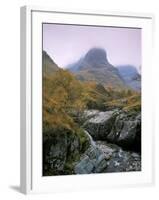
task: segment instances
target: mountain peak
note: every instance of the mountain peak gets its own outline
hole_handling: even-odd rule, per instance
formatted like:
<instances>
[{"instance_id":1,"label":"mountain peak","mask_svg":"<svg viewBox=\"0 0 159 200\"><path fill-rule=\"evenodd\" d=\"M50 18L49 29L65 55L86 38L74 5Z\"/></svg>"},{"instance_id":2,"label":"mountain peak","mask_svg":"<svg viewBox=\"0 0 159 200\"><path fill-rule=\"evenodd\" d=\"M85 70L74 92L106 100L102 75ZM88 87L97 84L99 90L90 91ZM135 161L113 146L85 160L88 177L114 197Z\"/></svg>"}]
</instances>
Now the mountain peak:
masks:
<instances>
[{"instance_id":1,"label":"mountain peak","mask_svg":"<svg viewBox=\"0 0 159 200\"><path fill-rule=\"evenodd\" d=\"M76 62L72 64L69 64L67 67L70 71L75 72L87 69L91 69L108 68L112 68L113 66L108 62L107 58L107 54L105 49L100 47L95 47L93 48L92 48L86 53L84 57L82 57Z\"/></svg>"},{"instance_id":2,"label":"mountain peak","mask_svg":"<svg viewBox=\"0 0 159 200\"><path fill-rule=\"evenodd\" d=\"M105 49L101 48L99 48L95 47L95 48L90 49L85 56L84 60L88 63L96 65L103 64L104 64L108 63L107 59L107 55Z\"/></svg>"},{"instance_id":3,"label":"mountain peak","mask_svg":"<svg viewBox=\"0 0 159 200\"><path fill-rule=\"evenodd\" d=\"M122 87L126 87L125 83L121 76L119 74L118 70L112 65L108 62L107 55L107 54L105 50L106 49L94 47L96 48L91 48L86 54L85 56L75 63L72 64L67 68L71 71L76 74L77 79L84 81L94 81L105 86L112 85L110 86L115 87L119 88Z\"/></svg>"}]
</instances>

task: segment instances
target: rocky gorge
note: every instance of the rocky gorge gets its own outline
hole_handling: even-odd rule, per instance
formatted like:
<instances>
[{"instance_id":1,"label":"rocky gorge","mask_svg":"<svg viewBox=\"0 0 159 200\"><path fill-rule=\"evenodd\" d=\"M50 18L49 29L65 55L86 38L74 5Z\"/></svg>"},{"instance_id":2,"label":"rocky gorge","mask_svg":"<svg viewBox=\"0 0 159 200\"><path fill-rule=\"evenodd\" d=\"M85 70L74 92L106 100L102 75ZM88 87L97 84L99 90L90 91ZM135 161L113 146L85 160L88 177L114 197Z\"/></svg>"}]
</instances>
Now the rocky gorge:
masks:
<instances>
[{"instance_id":1,"label":"rocky gorge","mask_svg":"<svg viewBox=\"0 0 159 200\"><path fill-rule=\"evenodd\" d=\"M122 111L115 110L113 111L100 112L97 110L90 110L85 112L87 119L83 126L87 135L89 135L90 141L90 146L85 153L81 156L80 161L76 164L75 169L75 173L80 174L98 173L132 171L140 171L141 169L141 135L141 115L130 116Z\"/></svg>"},{"instance_id":2,"label":"rocky gorge","mask_svg":"<svg viewBox=\"0 0 159 200\"><path fill-rule=\"evenodd\" d=\"M141 114L129 114L123 111L115 109L116 110L102 112L97 110L86 110L83 114L85 120L82 126L81 137L81 142L77 135L68 132L62 135L58 134L51 140L45 140L44 144L47 146L47 157L45 157L45 167L49 169L50 173L56 172L55 175L62 174L80 174L101 173L116 172L141 171ZM83 138L83 144L81 143Z\"/></svg>"}]
</instances>

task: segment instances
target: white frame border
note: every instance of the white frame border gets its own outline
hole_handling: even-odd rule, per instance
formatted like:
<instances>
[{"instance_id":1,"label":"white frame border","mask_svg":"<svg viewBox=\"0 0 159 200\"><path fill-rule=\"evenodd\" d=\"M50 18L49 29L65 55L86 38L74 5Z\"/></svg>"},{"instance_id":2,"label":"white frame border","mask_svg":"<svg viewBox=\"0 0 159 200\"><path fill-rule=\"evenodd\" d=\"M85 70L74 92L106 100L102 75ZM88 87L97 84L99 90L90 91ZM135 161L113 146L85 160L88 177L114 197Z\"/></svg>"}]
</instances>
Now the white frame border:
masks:
<instances>
[{"instance_id":1,"label":"white frame border","mask_svg":"<svg viewBox=\"0 0 159 200\"><path fill-rule=\"evenodd\" d=\"M32 51L33 51L32 46L32 28L31 30L32 22L32 12L36 11L53 13L62 14L68 14L96 16L107 16L128 18L145 19L150 19L152 24L151 28L153 28L153 23L154 17L152 14L130 13L113 12L99 11L77 10L77 9L72 11L64 9L58 9L52 8L54 9L47 8L41 7L43 8L32 6L26 6L21 8L21 149L21 179L20 183L21 187L21 192L26 193L24 194L30 193L49 192L55 192L62 190L62 185L60 190L57 189L53 191L53 187L47 190L39 187L34 189L33 180L34 176L32 166L33 157L32 153L33 147L32 125L32 89L33 91L32 84ZM152 154L154 154L154 133L152 133L151 142L152 142L151 151L152 161L151 170L151 176L148 181L136 184L137 185L152 185L154 182L154 157ZM71 191L70 188L66 188L64 185L64 191ZM84 189L95 189L91 185ZM110 187L115 186L120 186L119 184L110 184ZM105 185L100 185L96 188L105 188ZM77 179L77 176L72 176L72 180ZM63 180L63 177L56 177L56 178ZM107 176L115 176L112 174L107 174ZM101 177L101 175L97 175L99 180ZM79 179L82 179L84 177L79 176ZM126 183L121 185L123 186L127 186ZM129 186L135 184L128 183ZM93 181L90 175L89 179ZM69 177L65 177L65 179L69 179ZM76 190L76 187L71 189ZM81 190L79 187L77 190ZM152 43L152 41L149 42Z\"/></svg>"}]
</instances>

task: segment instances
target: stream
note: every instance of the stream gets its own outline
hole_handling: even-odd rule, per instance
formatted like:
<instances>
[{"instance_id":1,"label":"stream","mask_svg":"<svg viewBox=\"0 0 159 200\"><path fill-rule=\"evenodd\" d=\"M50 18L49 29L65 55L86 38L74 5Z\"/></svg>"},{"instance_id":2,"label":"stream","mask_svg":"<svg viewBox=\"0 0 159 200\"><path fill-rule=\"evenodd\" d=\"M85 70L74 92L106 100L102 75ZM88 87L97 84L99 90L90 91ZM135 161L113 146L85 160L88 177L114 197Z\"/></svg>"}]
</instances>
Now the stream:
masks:
<instances>
[{"instance_id":1,"label":"stream","mask_svg":"<svg viewBox=\"0 0 159 200\"><path fill-rule=\"evenodd\" d=\"M84 131L90 140L90 145L91 143L92 147L96 147L96 144L92 137L88 132L89 131L84 130Z\"/></svg>"},{"instance_id":2,"label":"stream","mask_svg":"<svg viewBox=\"0 0 159 200\"><path fill-rule=\"evenodd\" d=\"M89 132L85 130L85 132L87 135L90 141L90 147L81 157L80 161L76 164L75 169L75 173L78 174L102 173L114 172L135 171L140 171L141 169L141 158L140 154L136 153L137 152L126 151L117 145L109 143L105 141L94 141L92 137L89 133Z\"/></svg>"}]
</instances>

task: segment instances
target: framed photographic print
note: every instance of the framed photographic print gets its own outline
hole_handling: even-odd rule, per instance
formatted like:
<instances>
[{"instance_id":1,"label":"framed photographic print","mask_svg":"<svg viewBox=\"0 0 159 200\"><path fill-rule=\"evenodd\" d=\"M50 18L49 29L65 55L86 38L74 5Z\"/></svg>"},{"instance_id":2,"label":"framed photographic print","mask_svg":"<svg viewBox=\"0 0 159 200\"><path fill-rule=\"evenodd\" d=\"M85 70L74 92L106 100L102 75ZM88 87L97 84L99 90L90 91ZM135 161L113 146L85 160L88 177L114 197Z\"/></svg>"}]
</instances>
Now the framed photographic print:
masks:
<instances>
[{"instance_id":1,"label":"framed photographic print","mask_svg":"<svg viewBox=\"0 0 159 200\"><path fill-rule=\"evenodd\" d=\"M135 186L152 184L154 175L153 162L153 125L152 92L152 34L153 16L146 14L139 14L90 11L71 11L32 7L21 7L21 189L22 193L55 192L95 189L100 189L115 186Z\"/></svg>"}]
</instances>

